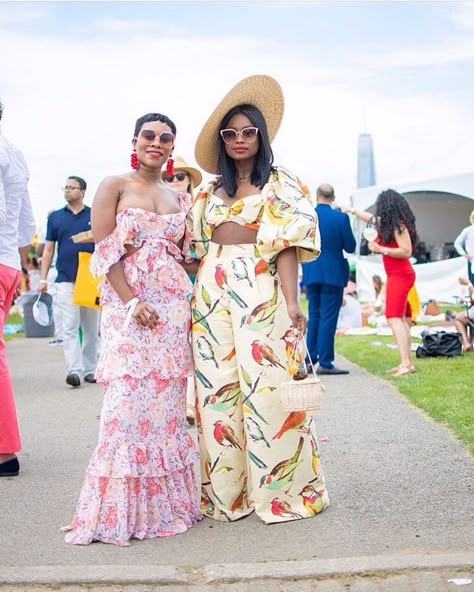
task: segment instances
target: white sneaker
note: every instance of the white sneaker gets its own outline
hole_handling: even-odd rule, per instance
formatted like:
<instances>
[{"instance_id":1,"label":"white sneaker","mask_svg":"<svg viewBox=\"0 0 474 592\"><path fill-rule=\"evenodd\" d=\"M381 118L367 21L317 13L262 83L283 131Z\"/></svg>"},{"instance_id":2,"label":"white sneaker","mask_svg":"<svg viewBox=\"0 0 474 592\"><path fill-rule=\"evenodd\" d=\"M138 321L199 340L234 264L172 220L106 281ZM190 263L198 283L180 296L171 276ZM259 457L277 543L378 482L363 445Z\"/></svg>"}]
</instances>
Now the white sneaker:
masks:
<instances>
[{"instance_id":1,"label":"white sneaker","mask_svg":"<svg viewBox=\"0 0 474 592\"><path fill-rule=\"evenodd\" d=\"M49 342L48 343L49 346L54 346L52 347L58 346L62 346L63 344L63 340L61 339L55 339Z\"/></svg>"}]
</instances>

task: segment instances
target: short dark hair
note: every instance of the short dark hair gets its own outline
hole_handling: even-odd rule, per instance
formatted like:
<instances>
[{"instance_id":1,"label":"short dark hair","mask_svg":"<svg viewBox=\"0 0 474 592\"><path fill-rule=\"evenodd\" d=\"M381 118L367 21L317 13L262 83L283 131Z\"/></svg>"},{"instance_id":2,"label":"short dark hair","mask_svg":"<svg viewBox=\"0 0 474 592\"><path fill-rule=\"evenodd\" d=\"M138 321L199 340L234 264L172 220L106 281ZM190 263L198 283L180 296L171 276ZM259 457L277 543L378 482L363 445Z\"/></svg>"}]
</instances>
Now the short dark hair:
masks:
<instances>
[{"instance_id":1,"label":"short dark hair","mask_svg":"<svg viewBox=\"0 0 474 592\"><path fill-rule=\"evenodd\" d=\"M78 182L81 190L84 191L87 189L87 185L86 181L82 178L78 176L68 176L68 179L70 179L74 180Z\"/></svg>"},{"instance_id":2,"label":"short dark hair","mask_svg":"<svg viewBox=\"0 0 474 592\"><path fill-rule=\"evenodd\" d=\"M2 103L1 102L0 100L0 120L2 119L4 107Z\"/></svg>"},{"instance_id":3,"label":"short dark hair","mask_svg":"<svg viewBox=\"0 0 474 592\"><path fill-rule=\"evenodd\" d=\"M266 122L260 110L253 105L247 104L242 104L234 107L224 116L219 127L219 131L226 128L231 118L235 115L240 113L246 116L254 126L258 128L259 148L255 158L254 166L251 177L251 181L254 186L262 188L267 183L272 167L274 157L268 133ZM224 142L219 134L218 172L221 177L221 184L229 196L234 196L237 190L236 175L236 169L234 160L227 155Z\"/></svg>"},{"instance_id":4,"label":"short dark hair","mask_svg":"<svg viewBox=\"0 0 474 592\"><path fill-rule=\"evenodd\" d=\"M334 190L334 189L331 185L327 184L323 184L318 187L317 192L317 197L321 197L327 199L331 199L335 197ZM330 189L325 189L327 188L332 188Z\"/></svg>"},{"instance_id":5,"label":"short dark hair","mask_svg":"<svg viewBox=\"0 0 474 592\"><path fill-rule=\"evenodd\" d=\"M155 121L159 121L167 125L171 128L173 134L176 138L176 127L174 123L170 118L165 115L158 113L149 113L144 115L137 119L135 126L134 137L137 137L143 124L149 122Z\"/></svg>"}]
</instances>

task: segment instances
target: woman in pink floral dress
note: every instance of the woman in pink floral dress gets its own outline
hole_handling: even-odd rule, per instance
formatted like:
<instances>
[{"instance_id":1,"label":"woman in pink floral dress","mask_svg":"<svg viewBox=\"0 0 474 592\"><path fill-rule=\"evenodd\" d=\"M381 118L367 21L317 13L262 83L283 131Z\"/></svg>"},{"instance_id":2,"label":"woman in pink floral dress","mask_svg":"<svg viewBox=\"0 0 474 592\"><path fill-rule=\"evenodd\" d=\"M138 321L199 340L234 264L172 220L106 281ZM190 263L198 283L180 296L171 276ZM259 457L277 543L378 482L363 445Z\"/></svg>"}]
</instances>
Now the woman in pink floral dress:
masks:
<instances>
[{"instance_id":1,"label":"woman in pink floral dress","mask_svg":"<svg viewBox=\"0 0 474 592\"><path fill-rule=\"evenodd\" d=\"M66 528L66 543L87 544L95 540L127 547L130 538L147 538L172 535L184 532L200 518L194 467L197 456L193 442L186 429L186 380L192 369L189 298L192 285L181 264L185 217L190 205L190 195L173 193L161 180L161 170L173 151L176 127L164 114L152 113L137 119L134 136L131 172L106 178L100 183L92 208L92 227L96 246L91 268L94 275L106 274L101 290L102 314L101 326L102 350L96 377L103 384L105 397L101 417L99 441L90 461L72 525Z\"/></svg>"}]
</instances>

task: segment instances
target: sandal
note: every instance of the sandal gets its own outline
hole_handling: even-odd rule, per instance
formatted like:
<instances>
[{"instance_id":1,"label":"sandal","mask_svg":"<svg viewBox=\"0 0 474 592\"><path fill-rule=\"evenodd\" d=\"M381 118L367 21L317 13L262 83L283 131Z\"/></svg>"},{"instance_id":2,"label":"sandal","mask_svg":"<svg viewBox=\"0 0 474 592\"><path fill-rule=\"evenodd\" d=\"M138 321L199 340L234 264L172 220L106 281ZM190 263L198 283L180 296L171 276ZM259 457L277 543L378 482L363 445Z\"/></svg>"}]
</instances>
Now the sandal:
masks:
<instances>
[{"instance_id":1,"label":"sandal","mask_svg":"<svg viewBox=\"0 0 474 592\"><path fill-rule=\"evenodd\" d=\"M192 406L187 406L186 412L186 416L187 422L189 426L194 426L195 422L195 415L194 410Z\"/></svg>"},{"instance_id":2,"label":"sandal","mask_svg":"<svg viewBox=\"0 0 474 592\"><path fill-rule=\"evenodd\" d=\"M400 369L400 365L399 365L397 366L396 366L386 371L386 373L391 374L395 373L396 372Z\"/></svg>"},{"instance_id":3,"label":"sandal","mask_svg":"<svg viewBox=\"0 0 474 592\"><path fill-rule=\"evenodd\" d=\"M406 365L401 364L397 372L393 373L392 376L397 377L405 376L413 373L416 372L416 367L412 364L408 366Z\"/></svg>"}]
</instances>

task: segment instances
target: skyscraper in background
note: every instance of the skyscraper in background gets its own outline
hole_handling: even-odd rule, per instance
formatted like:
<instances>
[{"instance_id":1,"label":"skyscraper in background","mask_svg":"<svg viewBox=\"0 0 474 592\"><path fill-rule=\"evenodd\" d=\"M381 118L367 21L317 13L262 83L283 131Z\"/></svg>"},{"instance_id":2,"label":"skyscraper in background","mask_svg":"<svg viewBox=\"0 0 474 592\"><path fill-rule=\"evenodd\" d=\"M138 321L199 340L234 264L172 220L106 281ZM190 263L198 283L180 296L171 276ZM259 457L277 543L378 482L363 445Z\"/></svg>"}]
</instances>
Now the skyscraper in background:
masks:
<instances>
[{"instance_id":1,"label":"skyscraper in background","mask_svg":"<svg viewBox=\"0 0 474 592\"><path fill-rule=\"evenodd\" d=\"M359 134L358 145L357 183L357 188L361 188L371 186L376 184L375 167L373 149L373 143L371 135L366 133Z\"/></svg>"}]
</instances>

